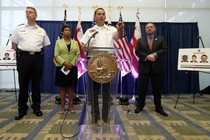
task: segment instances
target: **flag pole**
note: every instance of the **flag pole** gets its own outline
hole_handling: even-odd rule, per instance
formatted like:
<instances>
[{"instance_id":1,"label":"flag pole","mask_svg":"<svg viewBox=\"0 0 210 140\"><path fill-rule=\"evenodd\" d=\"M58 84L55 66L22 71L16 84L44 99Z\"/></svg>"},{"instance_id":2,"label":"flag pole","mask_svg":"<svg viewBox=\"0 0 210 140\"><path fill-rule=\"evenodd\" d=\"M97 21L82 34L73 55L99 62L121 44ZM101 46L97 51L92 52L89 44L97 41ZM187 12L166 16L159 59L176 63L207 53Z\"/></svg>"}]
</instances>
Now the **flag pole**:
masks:
<instances>
[{"instance_id":1,"label":"flag pole","mask_svg":"<svg viewBox=\"0 0 210 140\"><path fill-rule=\"evenodd\" d=\"M120 88L120 98L123 98L122 91L122 72L120 72L120 83L121 81ZM117 10L118 8L119 10L120 14L121 13L121 9L124 8L122 6L118 6ZM122 64L122 59L121 62Z\"/></svg>"},{"instance_id":2,"label":"flag pole","mask_svg":"<svg viewBox=\"0 0 210 140\"><path fill-rule=\"evenodd\" d=\"M97 5L93 5L92 7L93 11L93 16L92 27L96 24L94 16L94 13L98 7Z\"/></svg>"},{"instance_id":3,"label":"flag pole","mask_svg":"<svg viewBox=\"0 0 210 140\"><path fill-rule=\"evenodd\" d=\"M64 19L62 23L62 25L60 29L60 33L58 37L58 39L61 39L63 36L61 31L64 25L66 25L67 11L67 7L69 6L65 4L63 5L64 11Z\"/></svg>"},{"instance_id":4,"label":"flag pole","mask_svg":"<svg viewBox=\"0 0 210 140\"><path fill-rule=\"evenodd\" d=\"M121 70L120 75L120 84L121 82L120 87L120 91L119 104L122 105L129 105L129 101L127 100L130 100L126 97L123 97L122 88L123 86L122 85L123 81L122 83L123 78L121 77L123 77L122 72ZM119 10L120 16L121 18L121 11L123 8L123 6L118 6L117 10L118 8ZM122 64L124 60L120 60L121 62L120 63Z\"/></svg>"},{"instance_id":5,"label":"flag pole","mask_svg":"<svg viewBox=\"0 0 210 140\"><path fill-rule=\"evenodd\" d=\"M112 10L111 12L111 7L109 3L108 10L108 21L107 25L111 25L111 20L112 22L111 18L111 14Z\"/></svg>"},{"instance_id":6,"label":"flag pole","mask_svg":"<svg viewBox=\"0 0 210 140\"><path fill-rule=\"evenodd\" d=\"M77 86L76 84L77 88L76 87L77 91L76 89L76 94L73 99L73 101L76 103L74 104L78 104L82 101L81 100L79 97L78 90L79 92L78 88L79 90L78 82L79 84L79 80L77 77ZM81 11L81 7L78 7L78 21L80 22ZM77 69L77 74L78 76L79 72ZM84 77L83 80L84 82Z\"/></svg>"},{"instance_id":7,"label":"flag pole","mask_svg":"<svg viewBox=\"0 0 210 140\"><path fill-rule=\"evenodd\" d=\"M129 102L134 103L136 100L136 94L135 96L136 90L136 78L134 78L134 82L133 91L133 95L132 99L129 100ZM139 8L137 8L137 11L136 16L141 13L139 13ZM132 58L132 57L131 56L131 58ZM132 62L133 62L133 61L132 60Z\"/></svg>"},{"instance_id":8,"label":"flag pole","mask_svg":"<svg viewBox=\"0 0 210 140\"><path fill-rule=\"evenodd\" d=\"M136 101L135 90L135 86L136 88L135 83L136 85L135 81L136 83L136 78L134 78L134 82L133 91L133 95L131 99L129 101L130 103L134 103Z\"/></svg>"},{"instance_id":9,"label":"flag pole","mask_svg":"<svg viewBox=\"0 0 210 140\"><path fill-rule=\"evenodd\" d=\"M79 12L78 16L78 20L81 21L80 17L81 19L81 7L78 7L78 14Z\"/></svg>"},{"instance_id":10,"label":"flag pole","mask_svg":"<svg viewBox=\"0 0 210 140\"><path fill-rule=\"evenodd\" d=\"M63 5L64 9L64 19L66 22L67 16L67 11L68 5L66 4Z\"/></svg>"}]
</instances>

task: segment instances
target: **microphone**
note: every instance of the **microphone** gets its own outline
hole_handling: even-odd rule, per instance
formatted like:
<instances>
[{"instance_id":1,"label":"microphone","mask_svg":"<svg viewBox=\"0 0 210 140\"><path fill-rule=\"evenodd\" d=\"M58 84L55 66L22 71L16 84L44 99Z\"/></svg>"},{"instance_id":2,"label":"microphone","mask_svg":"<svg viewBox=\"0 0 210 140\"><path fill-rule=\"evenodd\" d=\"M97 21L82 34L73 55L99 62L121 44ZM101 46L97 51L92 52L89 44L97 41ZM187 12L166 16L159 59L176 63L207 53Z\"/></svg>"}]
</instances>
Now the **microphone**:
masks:
<instances>
[{"instance_id":1,"label":"microphone","mask_svg":"<svg viewBox=\"0 0 210 140\"><path fill-rule=\"evenodd\" d=\"M84 45L87 46L87 51L86 56L88 57L89 50L88 47L89 49L90 40L95 37L96 34L98 34L98 31L95 31L88 40L86 44Z\"/></svg>"},{"instance_id":2,"label":"microphone","mask_svg":"<svg viewBox=\"0 0 210 140\"><path fill-rule=\"evenodd\" d=\"M8 45L8 44L10 40L10 38L12 34L10 34L6 44L7 47Z\"/></svg>"},{"instance_id":3,"label":"microphone","mask_svg":"<svg viewBox=\"0 0 210 140\"><path fill-rule=\"evenodd\" d=\"M98 34L98 31L95 31L88 40L86 44L85 45L85 46L89 47L90 40L95 37L96 34ZM89 46L87 46L87 45L88 45Z\"/></svg>"}]
</instances>

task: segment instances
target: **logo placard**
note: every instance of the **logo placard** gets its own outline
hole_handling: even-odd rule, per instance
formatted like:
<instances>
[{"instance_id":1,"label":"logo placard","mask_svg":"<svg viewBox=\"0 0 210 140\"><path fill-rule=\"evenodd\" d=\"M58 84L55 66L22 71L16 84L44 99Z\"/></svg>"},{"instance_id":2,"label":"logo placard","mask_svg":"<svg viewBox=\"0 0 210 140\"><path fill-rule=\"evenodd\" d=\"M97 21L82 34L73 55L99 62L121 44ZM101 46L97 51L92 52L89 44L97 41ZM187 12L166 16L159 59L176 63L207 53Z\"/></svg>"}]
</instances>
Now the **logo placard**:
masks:
<instances>
[{"instance_id":1,"label":"logo placard","mask_svg":"<svg viewBox=\"0 0 210 140\"><path fill-rule=\"evenodd\" d=\"M90 59L88 63L88 73L92 80L93 80L99 83L106 83L111 81L115 76L117 72L117 63L114 57L113 56L106 53L98 53L94 55L90 58Z\"/></svg>"}]
</instances>

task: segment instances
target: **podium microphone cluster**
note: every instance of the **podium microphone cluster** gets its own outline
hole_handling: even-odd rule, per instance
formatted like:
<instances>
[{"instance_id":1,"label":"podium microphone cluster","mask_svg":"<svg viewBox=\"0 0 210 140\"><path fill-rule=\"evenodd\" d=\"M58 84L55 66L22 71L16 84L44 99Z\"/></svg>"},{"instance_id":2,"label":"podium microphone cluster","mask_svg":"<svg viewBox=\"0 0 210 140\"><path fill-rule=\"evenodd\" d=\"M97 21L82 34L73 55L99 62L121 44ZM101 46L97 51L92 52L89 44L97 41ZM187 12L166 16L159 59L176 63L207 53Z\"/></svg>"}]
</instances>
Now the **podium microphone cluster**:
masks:
<instances>
[{"instance_id":1,"label":"podium microphone cluster","mask_svg":"<svg viewBox=\"0 0 210 140\"><path fill-rule=\"evenodd\" d=\"M86 44L84 45L88 47L89 47L90 40L95 37L96 34L98 34L98 31L95 31L88 40Z\"/></svg>"},{"instance_id":2,"label":"podium microphone cluster","mask_svg":"<svg viewBox=\"0 0 210 140\"><path fill-rule=\"evenodd\" d=\"M88 56L88 51L89 53L88 47L89 49L90 40L95 37L96 34L98 34L98 31L95 31L88 40L85 46L87 46L87 52L86 56Z\"/></svg>"}]
</instances>

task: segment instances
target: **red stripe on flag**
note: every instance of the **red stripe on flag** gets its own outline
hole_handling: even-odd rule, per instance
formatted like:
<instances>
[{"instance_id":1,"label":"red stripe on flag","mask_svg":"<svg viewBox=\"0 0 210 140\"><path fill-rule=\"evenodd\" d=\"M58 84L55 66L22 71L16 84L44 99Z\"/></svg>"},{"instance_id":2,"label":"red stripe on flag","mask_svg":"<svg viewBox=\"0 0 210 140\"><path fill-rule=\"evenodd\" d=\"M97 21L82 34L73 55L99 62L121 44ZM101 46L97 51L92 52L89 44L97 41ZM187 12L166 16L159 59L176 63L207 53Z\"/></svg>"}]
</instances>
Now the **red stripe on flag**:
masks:
<instances>
[{"instance_id":1,"label":"red stripe on flag","mask_svg":"<svg viewBox=\"0 0 210 140\"><path fill-rule=\"evenodd\" d=\"M78 80L87 70L87 65L86 56L83 50L82 51L82 46L80 40L83 34L83 31L81 26L81 22L79 20L74 34L74 39L78 42L80 53L80 59L79 57L77 62L78 74Z\"/></svg>"},{"instance_id":2,"label":"red stripe on flag","mask_svg":"<svg viewBox=\"0 0 210 140\"><path fill-rule=\"evenodd\" d=\"M117 57L119 62L117 63L120 65L121 73L122 71L122 76L124 76L130 72L131 71L130 56L130 51L128 45L128 43L126 37L122 37L124 38L116 40L114 42L114 47L117 48L119 48L115 50L115 53Z\"/></svg>"},{"instance_id":3,"label":"red stripe on flag","mask_svg":"<svg viewBox=\"0 0 210 140\"><path fill-rule=\"evenodd\" d=\"M131 73L133 78L138 78L139 74L138 73L138 58L135 54L135 49L136 45L134 44L137 44L137 41L135 37L133 35L131 42L129 46L131 54L131 65L132 63L131 69Z\"/></svg>"},{"instance_id":4,"label":"red stripe on flag","mask_svg":"<svg viewBox=\"0 0 210 140\"><path fill-rule=\"evenodd\" d=\"M132 63L131 69L131 73L133 77L134 78L138 78L139 75L138 70L138 62L139 58L136 56L135 51L135 50L138 40L141 36L141 31L139 19L139 12L137 12L136 16L136 20L134 34L132 37L131 41L129 46L131 54L131 65Z\"/></svg>"}]
</instances>

